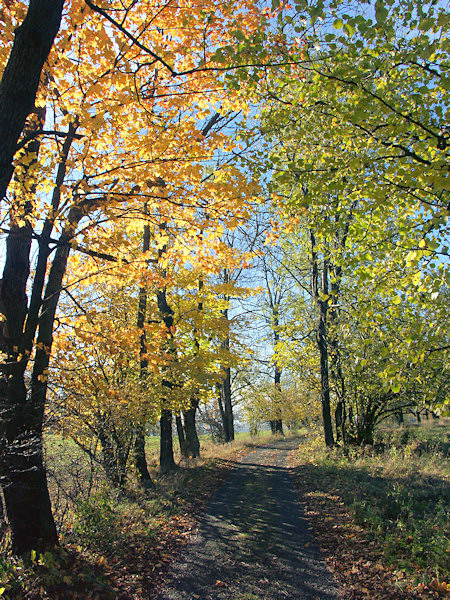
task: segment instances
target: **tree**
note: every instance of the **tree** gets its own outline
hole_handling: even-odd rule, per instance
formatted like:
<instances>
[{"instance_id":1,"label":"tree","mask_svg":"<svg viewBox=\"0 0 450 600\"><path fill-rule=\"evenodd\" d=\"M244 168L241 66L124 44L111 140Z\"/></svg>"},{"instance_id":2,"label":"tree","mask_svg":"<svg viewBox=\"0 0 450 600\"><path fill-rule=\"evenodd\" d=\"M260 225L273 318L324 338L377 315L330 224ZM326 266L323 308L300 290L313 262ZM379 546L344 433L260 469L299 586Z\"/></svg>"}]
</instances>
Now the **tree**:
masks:
<instances>
[{"instance_id":1,"label":"tree","mask_svg":"<svg viewBox=\"0 0 450 600\"><path fill-rule=\"evenodd\" d=\"M95 461L101 464L109 481L116 486L124 489L131 456L140 432L146 425L157 421L162 390L155 372L165 340L164 332L157 322L140 327L135 323L136 307L138 300L129 279L112 285L111 277L108 286L104 280L102 294L96 292L99 288L91 283L84 294L78 293L75 305L71 312L67 302L65 316L60 313L59 327L56 336L53 364L50 373L51 386L50 407L53 418L62 434L72 439ZM143 328L149 341L145 346L146 371L142 372L142 349L140 340ZM138 478L142 483L142 473L137 471ZM96 450L99 445L101 449L100 455Z\"/></svg>"},{"instance_id":2,"label":"tree","mask_svg":"<svg viewBox=\"0 0 450 600\"><path fill-rule=\"evenodd\" d=\"M4 198L14 170L13 159L17 149L17 143L23 131L27 117L34 111L35 100L43 68L60 26L64 0L30 0L27 14L20 26L14 30L14 41L9 58L3 72L0 85L0 201Z\"/></svg>"},{"instance_id":3,"label":"tree","mask_svg":"<svg viewBox=\"0 0 450 600\"><path fill-rule=\"evenodd\" d=\"M195 212L205 196L210 199L210 211L219 213L230 197L229 183L234 175L230 167L222 173L222 181L202 180L200 161L187 167L182 148L191 148L193 156L211 157L223 140L219 134L214 136L215 147L204 153L204 141L196 125L209 114L210 103L220 102L223 86L213 98L207 90L216 88L217 75L210 48L222 38L222 22L205 19L200 10L187 14L178 7L156 7L153 15L138 2L129 7L108 5L108 12L95 4L72 0L65 17L36 100L36 114L48 103L51 108L47 118L54 123L54 130L45 131L43 119L33 117L19 142L15 159L16 177L7 195L7 249L2 288L6 358L2 370L1 402L3 414L1 474L7 512L12 531L13 550L21 553L54 545L56 538L42 460L42 428L55 317L70 250L78 244L78 251L119 260L114 254L115 238L105 244L105 233L99 225L104 219L119 218L153 195L154 182L163 174L170 183L170 199L155 198L159 220L169 215L185 222L195 221ZM31 96L38 85L40 70L59 26L57 14L63 3L32 2L26 22L18 33L1 85L2 119L2 185L5 189L11 174L11 161L27 112L33 109ZM21 63L27 77L24 101L11 102L19 81L14 70ZM159 33L170 24L188 19L179 36L168 44L170 33ZM241 26L250 31L256 27L256 16L251 5ZM38 258L34 268L29 254L33 238L38 241ZM176 95L168 82L179 76ZM233 9L221 13L225 19L234 20ZM189 111L190 93L198 99ZM8 31L12 36L13 19L9 20ZM196 51L186 54L185 49L192 46ZM30 47L30 42L38 40L37 48Z\"/></svg>"},{"instance_id":4,"label":"tree","mask_svg":"<svg viewBox=\"0 0 450 600\"><path fill-rule=\"evenodd\" d=\"M357 385L357 380L346 371L356 353L343 329L348 326L358 337L362 328L368 328L395 355L384 362L376 359L376 351L370 354L370 368L377 372L383 391L370 390L371 402L359 408L359 423L372 421L372 401L383 414L407 399L399 397L406 365L427 354L425 339L423 346L413 331L420 326L420 319L407 319L409 334L405 333L402 312L426 314L431 306L443 316L442 293L447 267L441 257L447 255L446 222L448 211L443 192L446 177L445 156L448 134L444 126L445 52L442 42L448 24L440 6L432 6L429 12L409 2L375 4L373 14L357 4L352 12L334 3L297 3L305 14L280 18L282 35L288 44L288 28L293 26L299 39L293 42L302 71L294 81L288 67L285 73L270 74L255 87L266 98L262 131L274 143L268 166L274 171L272 188L277 206L288 223L314 223L313 244L323 255L322 290L315 286L322 327L322 374L326 374L330 362L337 403L338 429L342 430L345 402L352 395L346 384ZM360 440L370 438L361 427L352 433ZM447 344L444 337L436 346L445 356ZM327 416L328 438L330 442L330 420ZM332 389L326 382L322 389ZM388 314L392 325L385 323ZM348 247L340 247L345 239Z\"/></svg>"}]
</instances>

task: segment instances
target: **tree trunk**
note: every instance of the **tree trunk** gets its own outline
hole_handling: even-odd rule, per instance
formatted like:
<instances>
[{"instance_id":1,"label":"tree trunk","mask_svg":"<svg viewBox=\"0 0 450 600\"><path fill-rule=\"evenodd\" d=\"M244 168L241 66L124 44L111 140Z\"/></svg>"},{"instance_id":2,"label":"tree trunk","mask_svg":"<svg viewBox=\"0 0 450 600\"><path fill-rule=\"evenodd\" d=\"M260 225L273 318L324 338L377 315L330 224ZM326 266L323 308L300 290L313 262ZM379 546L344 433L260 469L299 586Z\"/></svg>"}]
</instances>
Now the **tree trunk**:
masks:
<instances>
[{"instance_id":1,"label":"tree trunk","mask_svg":"<svg viewBox=\"0 0 450 600\"><path fill-rule=\"evenodd\" d=\"M173 451L172 424L172 412L166 408L161 411L160 426L160 471L164 474L176 469L176 464L174 460Z\"/></svg>"},{"instance_id":2,"label":"tree trunk","mask_svg":"<svg viewBox=\"0 0 450 600\"><path fill-rule=\"evenodd\" d=\"M220 390L221 402L223 409L222 414L224 434L224 441L228 443L234 440L234 420L231 395L231 369L228 367L225 371L225 376L220 385Z\"/></svg>"},{"instance_id":3,"label":"tree trunk","mask_svg":"<svg viewBox=\"0 0 450 600\"><path fill-rule=\"evenodd\" d=\"M27 14L21 26L16 29L14 43L0 83L0 202L4 197L13 173L13 168L12 164L19 137L24 127L26 119L34 107L39 83L42 70L60 26L63 4L63 0L30 0Z\"/></svg>"},{"instance_id":4,"label":"tree trunk","mask_svg":"<svg viewBox=\"0 0 450 600\"><path fill-rule=\"evenodd\" d=\"M193 393L190 400L190 405L188 410L184 411L184 422L186 447L185 448L187 457L192 458L198 458L200 455L200 444L196 428L196 412L199 406L198 391L197 393ZM197 335L197 331L194 327L194 335L195 353L197 357L200 352L200 344ZM197 305L198 314L201 315L203 311L203 303L200 296L200 298ZM200 277L198 283L198 291L200 295L204 285L202 277Z\"/></svg>"},{"instance_id":5,"label":"tree trunk","mask_svg":"<svg viewBox=\"0 0 450 600\"><path fill-rule=\"evenodd\" d=\"M104 416L99 417L98 436L101 445L102 459L101 463L105 473L106 477L112 485L116 487L119 486L119 477L116 462L116 458L113 445L107 431L108 427L105 423Z\"/></svg>"},{"instance_id":6,"label":"tree trunk","mask_svg":"<svg viewBox=\"0 0 450 600\"><path fill-rule=\"evenodd\" d=\"M232 404L231 383L231 368L227 367L225 370L225 376L219 386L220 394L219 407L221 407L221 413L223 425L224 437L224 441L227 443L234 440L234 420ZM222 348L229 352L230 348L230 339L228 335L222 343ZM228 269L224 269L224 283L228 284L230 280ZM222 312L223 318L229 326L228 312L228 309L224 309ZM225 296L224 299L229 302L229 297Z\"/></svg>"},{"instance_id":7,"label":"tree trunk","mask_svg":"<svg viewBox=\"0 0 450 600\"><path fill-rule=\"evenodd\" d=\"M145 427L141 424L136 425L134 448L134 456L138 482L144 487L150 487L153 483L148 468L145 452Z\"/></svg>"},{"instance_id":8,"label":"tree trunk","mask_svg":"<svg viewBox=\"0 0 450 600\"><path fill-rule=\"evenodd\" d=\"M346 436L345 429L346 413L344 401L341 399L339 399L335 411L336 438L339 442L341 439L344 444L346 443Z\"/></svg>"},{"instance_id":9,"label":"tree trunk","mask_svg":"<svg viewBox=\"0 0 450 600\"><path fill-rule=\"evenodd\" d=\"M321 395L322 414L325 442L328 447L334 446L334 438L331 417L328 360L327 328L328 292L328 264L326 259L323 260L321 291L322 299L319 293L318 266L315 237L312 231L310 231L312 262L312 294L319 309L319 316L317 330L317 341L320 357Z\"/></svg>"},{"instance_id":10,"label":"tree trunk","mask_svg":"<svg viewBox=\"0 0 450 600\"><path fill-rule=\"evenodd\" d=\"M8 530L8 525L6 517L6 515L4 507L4 501L2 493L0 491L0 541L3 540Z\"/></svg>"},{"instance_id":11,"label":"tree trunk","mask_svg":"<svg viewBox=\"0 0 450 600\"><path fill-rule=\"evenodd\" d=\"M26 554L30 549L49 549L57 543L56 527L53 519L44 466L42 433L45 398L36 392L35 377L38 371L40 375L38 384L45 385L47 363L41 370L43 354L48 356L51 346L46 337L38 336L43 348L37 348L30 394L24 382L31 347L24 332L25 320L29 315L26 291L30 270L30 254L32 230L28 217L32 210L32 198L35 193L35 184L27 190L28 170L37 160L40 145L39 138L34 138L26 147L31 160L23 175L23 198L14 198L10 213L10 231L6 245L6 258L1 288L1 307L6 319L6 345L7 361L1 365L0 402L1 423L0 428L0 481L3 489L6 512L11 530L13 551L18 554ZM37 111L38 118L35 124L35 133L42 127L46 112L42 109ZM33 338L38 323L37 312L33 322ZM49 283L54 280L55 268L49 274ZM50 307L49 317L53 325L54 314ZM43 320L44 331L47 316ZM25 220L25 224L19 224L21 219Z\"/></svg>"},{"instance_id":12,"label":"tree trunk","mask_svg":"<svg viewBox=\"0 0 450 600\"><path fill-rule=\"evenodd\" d=\"M48 370L53 339L53 326L70 248L70 243L79 220L86 214L82 206L75 206L69 213L68 222L60 237L54 259L50 270L40 313L34 365L31 378L31 393L27 393L24 381L24 361L16 362L13 366L8 388L8 402L10 409L6 426L6 438L8 439L10 455L7 460L7 468L10 472L10 479L5 485L4 492L6 508L12 531L13 550L18 553L25 553L33 549L48 548L56 544L57 538L56 530L52 514L43 461L42 432L47 386ZM26 302L26 296L22 294L20 305ZM24 272L17 268L17 272Z\"/></svg>"},{"instance_id":13,"label":"tree trunk","mask_svg":"<svg viewBox=\"0 0 450 600\"><path fill-rule=\"evenodd\" d=\"M277 304L272 306L273 315L274 337L274 349L278 343L280 339L279 330L279 309ZM277 391L281 391L281 376L282 372L276 363L275 365L274 378L274 385ZM281 416L279 414L280 418L274 419L273 424L272 433L277 434L284 435Z\"/></svg>"},{"instance_id":14,"label":"tree trunk","mask_svg":"<svg viewBox=\"0 0 450 600\"><path fill-rule=\"evenodd\" d=\"M320 301L320 312L318 332L318 344L320 355L321 392L322 415L324 428L325 440L326 445L330 447L334 445L334 439L331 419L330 400L329 375L328 364L328 353L326 333L326 301Z\"/></svg>"},{"instance_id":15,"label":"tree trunk","mask_svg":"<svg viewBox=\"0 0 450 600\"><path fill-rule=\"evenodd\" d=\"M185 432L181 416L180 414L176 414L176 426L179 443L180 448L180 452L183 458L188 458L187 450L187 446Z\"/></svg>"},{"instance_id":16,"label":"tree trunk","mask_svg":"<svg viewBox=\"0 0 450 600\"><path fill-rule=\"evenodd\" d=\"M103 416L99 418L100 423L98 428L99 432L99 438L102 449L102 465L105 471L106 476L112 485L119 488L124 488L126 482L128 458L132 439L129 440L130 443L124 444L123 440L118 437L111 428L111 424L109 423L107 418Z\"/></svg>"},{"instance_id":17,"label":"tree trunk","mask_svg":"<svg viewBox=\"0 0 450 600\"><path fill-rule=\"evenodd\" d=\"M198 400L191 400L191 405L189 409L184 412L184 418L186 438L186 455L191 458L198 458L200 455L200 444L196 428L196 412L198 405Z\"/></svg>"},{"instance_id":18,"label":"tree trunk","mask_svg":"<svg viewBox=\"0 0 450 600\"><path fill-rule=\"evenodd\" d=\"M339 309L338 309L343 271L342 263L337 265L333 265L330 289L331 305L329 312L328 335L328 342L330 349L330 360L331 366L330 370L336 384L337 405L335 411L336 439L345 445L347 440L346 431L346 422L347 418L346 403L346 391L344 375L342 369L339 339L337 332L337 328L339 316ZM340 223L341 217L338 211L335 216L335 229L334 233L336 246L341 248L341 252L345 250L351 223L354 217L354 210L358 204L358 200L354 200L352 204L350 210L346 215L346 221L342 224Z\"/></svg>"},{"instance_id":19,"label":"tree trunk","mask_svg":"<svg viewBox=\"0 0 450 600\"><path fill-rule=\"evenodd\" d=\"M217 400L219 411L220 417L220 421L221 422L217 421L217 426L212 434L213 439L216 439L222 442L225 442L225 428L224 430L226 420L225 417L225 411L223 401L222 382L217 384Z\"/></svg>"},{"instance_id":20,"label":"tree trunk","mask_svg":"<svg viewBox=\"0 0 450 600\"><path fill-rule=\"evenodd\" d=\"M172 411L167 408L167 401L163 399L160 421L160 469L162 473L167 473L168 471L176 469L176 464L174 460L173 451L172 426ZM173 325L173 317L174 313L172 309L168 304L166 294L166 288L157 291L157 302L160 315L168 331L170 336ZM168 390L172 390L172 383L168 380L163 380L163 384ZM170 337L169 342L169 351L173 356L172 338Z\"/></svg>"},{"instance_id":21,"label":"tree trunk","mask_svg":"<svg viewBox=\"0 0 450 600\"><path fill-rule=\"evenodd\" d=\"M144 410L144 416L138 416L139 423L137 423L135 433L134 454L138 483L144 487L149 487L153 484L148 468L145 452L145 414ZM144 327L147 305L147 290L145 286L141 286L139 290L139 300L137 318L137 327L140 332L140 371L139 375L142 388L146 385L146 381L148 366L146 355L147 350L146 343L146 336ZM143 253L148 252L150 245L150 230L149 225L145 224L143 231L143 240L142 249Z\"/></svg>"}]
</instances>

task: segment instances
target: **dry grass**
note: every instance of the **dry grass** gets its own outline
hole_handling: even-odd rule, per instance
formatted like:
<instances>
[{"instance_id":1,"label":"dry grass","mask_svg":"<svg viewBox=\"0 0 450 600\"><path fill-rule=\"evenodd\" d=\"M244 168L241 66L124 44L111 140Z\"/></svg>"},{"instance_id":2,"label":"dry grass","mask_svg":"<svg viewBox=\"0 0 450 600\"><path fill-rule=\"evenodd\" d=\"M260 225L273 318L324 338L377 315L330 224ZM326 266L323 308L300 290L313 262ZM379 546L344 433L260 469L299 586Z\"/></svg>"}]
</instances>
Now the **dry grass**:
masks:
<instances>
[{"instance_id":1,"label":"dry grass","mask_svg":"<svg viewBox=\"0 0 450 600\"><path fill-rule=\"evenodd\" d=\"M299 483L319 536L334 561L338 573L342 564L350 568L340 574L345 579L352 579L353 587L358 576L358 563L366 564L364 577L368 578L372 558L364 559L371 552L380 558L374 566L374 576L389 579L387 572L395 573L396 598L429 597L446 589L449 566L448 544L449 537L450 475L447 457L450 437L449 420L380 431L379 447L324 450L321 440L313 435L301 445L293 459L299 474ZM372 598L389 597L382 585L379 595L372 593ZM322 529L321 524L331 519L335 527ZM340 560L344 546L347 554L346 560Z\"/></svg>"}]
</instances>

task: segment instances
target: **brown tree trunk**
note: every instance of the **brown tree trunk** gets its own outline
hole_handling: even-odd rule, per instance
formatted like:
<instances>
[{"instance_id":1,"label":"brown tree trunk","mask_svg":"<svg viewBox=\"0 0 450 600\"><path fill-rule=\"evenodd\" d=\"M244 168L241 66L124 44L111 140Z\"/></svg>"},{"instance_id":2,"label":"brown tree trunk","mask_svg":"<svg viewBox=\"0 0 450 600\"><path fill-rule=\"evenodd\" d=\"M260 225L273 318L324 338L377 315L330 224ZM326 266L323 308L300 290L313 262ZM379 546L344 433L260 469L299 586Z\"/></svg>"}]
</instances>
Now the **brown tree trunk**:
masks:
<instances>
[{"instance_id":1,"label":"brown tree trunk","mask_svg":"<svg viewBox=\"0 0 450 600\"><path fill-rule=\"evenodd\" d=\"M279 325L279 308L277 304L272 305L273 317L274 339L274 349L280 340ZM274 385L277 390L281 391L281 377L282 371L276 363L274 374ZM272 433L277 434L284 435L282 421L281 417L277 418L273 421Z\"/></svg>"},{"instance_id":2,"label":"brown tree trunk","mask_svg":"<svg viewBox=\"0 0 450 600\"><path fill-rule=\"evenodd\" d=\"M216 439L222 442L225 442L225 432L224 428L225 424L225 410L223 404L222 382L217 384L217 402L219 410L220 417L220 421L221 422L217 421L216 433L212 434L213 439Z\"/></svg>"},{"instance_id":3,"label":"brown tree trunk","mask_svg":"<svg viewBox=\"0 0 450 600\"><path fill-rule=\"evenodd\" d=\"M219 405L222 418L224 437L224 441L227 443L234 440L234 420L232 403L231 382L231 370L229 366L225 370L225 375L222 381L219 385L219 392L220 396L219 401ZM230 350L230 340L228 336L222 343L222 348L228 351ZM223 273L224 277L223 282L227 285L230 281L228 269L224 269ZM223 317L228 326L229 322L228 317L228 308L222 311ZM230 299L226 296L223 298L227 301Z\"/></svg>"},{"instance_id":4,"label":"brown tree trunk","mask_svg":"<svg viewBox=\"0 0 450 600\"><path fill-rule=\"evenodd\" d=\"M221 413L223 422L224 438L224 442L230 442L234 440L234 419L232 406L231 385L231 369L228 367L225 371L225 376L221 383L219 388L220 392L220 398L223 409Z\"/></svg>"},{"instance_id":5,"label":"brown tree trunk","mask_svg":"<svg viewBox=\"0 0 450 600\"><path fill-rule=\"evenodd\" d=\"M328 266L326 258L323 261L321 292L322 298L320 297L319 290L318 262L317 257L315 235L310 231L312 262L312 294L319 309L319 315L317 329L317 345L319 350L320 360L321 390L321 396L322 414L325 442L328 447L334 446L334 439L331 416L328 359L327 325L328 295Z\"/></svg>"},{"instance_id":6,"label":"brown tree trunk","mask_svg":"<svg viewBox=\"0 0 450 600\"><path fill-rule=\"evenodd\" d=\"M164 409L161 411L160 424L160 471L164 474L176 469L177 467L174 460L173 449L172 424L172 411L168 409Z\"/></svg>"},{"instance_id":7,"label":"brown tree trunk","mask_svg":"<svg viewBox=\"0 0 450 600\"><path fill-rule=\"evenodd\" d=\"M181 454L183 458L188 458L187 450L187 446L185 432L181 416L180 414L176 414L176 426L179 444Z\"/></svg>"},{"instance_id":8,"label":"brown tree trunk","mask_svg":"<svg viewBox=\"0 0 450 600\"><path fill-rule=\"evenodd\" d=\"M163 474L176 469L176 465L173 453L172 412L167 406L167 402L163 399L160 421L160 469ZM165 287L157 292L157 302L160 315L166 327L168 332L171 332L174 320L173 318L174 312L168 304ZM168 390L172 390L172 383L168 380L163 380L163 384ZM173 341L169 340L169 344L171 345ZM169 352L173 351L169 346Z\"/></svg>"},{"instance_id":9,"label":"brown tree trunk","mask_svg":"<svg viewBox=\"0 0 450 600\"><path fill-rule=\"evenodd\" d=\"M135 431L134 455L136 470L139 484L145 487L150 487L153 483L148 468L145 451L145 427L141 424L137 424Z\"/></svg>"},{"instance_id":10,"label":"brown tree trunk","mask_svg":"<svg viewBox=\"0 0 450 600\"><path fill-rule=\"evenodd\" d=\"M332 267L332 273L330 289L331 303L331 307L329 311L329 322L328 329L330 332L328 342L330 349L330 361L331 365L330 370L336 384L337 405L335 411L336 439L345 445L347 440L346 431L346 421L347 417L346 404L346 391L344 375L342 369L339 338L338 339L337 328L339 316L339 308L338 310L343 269L342 264L338 264ZM335 221L335 243L343 252L345 249L349 232L350 225L353 219L353 212L357 205L358 201L354 201L349 212L346 216L346 222L340 227L340 214L336 212Z\"/></svg>"},{"instance_id":11,"label":"brown tree trunk","mask_svg":"<svg viewBox=\"0 0 450 600\"><path fill-rule=\"evenodd\" d=\"M184 417L186 440L186 455L191 458L198 458L200 455L200 444L196 428L196 413L198 406L198 400L191 400L191 407L186 411L184 411Z\"/></svg>"},{"instance_id":12,"label":"brown tree trunk","mask_svg":"<svg viewBox=\"0 0 450 600\"><path fill-rule=\"evenodd\" d=\"M17 361L9 366L9 379L7 387L7 411L3 410L4 418L4 427L2 434L5 453L2 462L3 487L6 509L12 532L14 551L21 554L32 549L48 548L56 544L57 536L52 514L43 461L42 432L47 386L47 376L53 336L53 325L70 247L63 232L61 238L62 244L58 247L51 267L41 312L34 364L31 381L31 393L28 393L24 382L24 361ZM23 339L16 330L14 338L20 343ZM23 308L26 298L22 294L21 304ZM13 350L21 348L22 344L13 346Z\"/></svg>"},{"instance_id":13,"label":"brown tree trunk","mask_svg":"<svg viewBox=\"0 0 450 600\"><path fill-rule=\"evenodd\" d=\"M345 445L346 441L345 424L346 416L345 405L343 399L339 399L336 406L335 413L336 437L336 439L339 443L340 439Z\"/></svg>"},{"instance_id":14,"label":"brown tree trunk","mask_svg":"<svg viewBox=\"0 0 450 600\"><path fill-rule=\"evenodd\" d=\"M184 412L184 420L186 440L186 455L190 458L198 458L200 455L200 444L196 427L196 414L199 404L199 400L197 396L198 392L192 394L190 401L190 406L188 410ZM197 335L197 331L194 327L194 336L195 352L197 356L200 352L200 344ZM201 298L197 305L197 309L200 316L203 310L203 303ZM200 276L198 283L198 290L200 295L203 288L203 280Z\"/></svg>"},{"instance_id":15,"label":"brown tree trunk","mask_svg":"<svg viewBox=\"0 0 450 600\"><path fill-rule=\"evenodd\" d=\"M19 137L24 127L26 119L34 107L42 69L60 26L63 4L63 0L30 0L27 14L21 26L16 29L14 43L0 83L0 202L4 197L13 173L12 163Z\"/></svg>"},{"instance_id":16,"label":"brown tree trunk","mask_svg":"<svg viewBox=\"0 0 450 600\"><path fill-rule=\"evenodd\" d=\"M28 189L28 169L36 162L39 151L39 138L35 137L26 147L31 160L23 175L23 198L14 198L10 213L10 231L6 245L6 258L1 289L1 305L6 321L6 345L7 361L1 365L0 400L0 480L4 495L5 509L11 529L13 552L24 555L31 549L47 549L58 543L47 486L43 457L42 432L45 401L37 394L32 377L31 395L25 385L25 374L32 345L24 334L25 322L28 327L30 314L26 292L30 269L30 254L32 230L28 217L32 210L32 198L35 193L35 185ZM39 133L45 118L45 110L37 110L37 120L29 133ZM50 352L50 346L42 344L42 349L36 352L34 372L39 369L43 353ZM36 311L32 320L32 339L37 328L38 320ZM42 381L46 378L45 368L40 371ZM22 218L25 224L19 224Z\"/></svg>"},{"instance_id":17,"label":"brown tree trunk","mask_svg":"<svg viewBox=\"0 0 450 600\"><path fill-rule=\"evenodd\" d=\"M140 422L137 423L135 431L134 457L138 481L143 487L149 487L153 484L148 468L145 451L145 422L145 418L141 417ZM140 332L140 377L141 385L145 387L145 380L147 376L148 364L145 357L147 352L146 343L146 337L144 325L147 309L147 290L145 286L141 286L139 290L139 299L137 319L137 327ZM150 245L150 230L149 225L145 224L143 232L143 240L142 249L143 253L148 252Z\"/></svg>"}]
</instances>

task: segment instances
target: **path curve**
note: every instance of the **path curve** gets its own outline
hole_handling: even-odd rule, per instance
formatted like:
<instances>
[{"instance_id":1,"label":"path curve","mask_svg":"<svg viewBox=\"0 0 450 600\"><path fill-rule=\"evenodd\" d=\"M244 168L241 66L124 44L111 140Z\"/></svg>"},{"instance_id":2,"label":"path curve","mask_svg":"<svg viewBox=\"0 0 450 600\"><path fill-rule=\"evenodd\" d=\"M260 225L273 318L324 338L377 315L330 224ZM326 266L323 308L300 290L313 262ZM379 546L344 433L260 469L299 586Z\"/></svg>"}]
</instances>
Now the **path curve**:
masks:
<instances>
[{"instance_id":1,"label":"path curve","mask_svg":"<svg viewBox=\"0 0 450 600\"><path fill-rule=\"evenodd\" d=\"M187 544L172 567L165 584L156 596L155 600L335 600L339 598L338 587L317 547L310 536L308 525L303 513L288 464L288 455L299 443L299 439L288 438L278 440L250 452L235 467L229 479L214 495L209 506L201 520L197 532Z\"/></svg>"}]
</instances>

